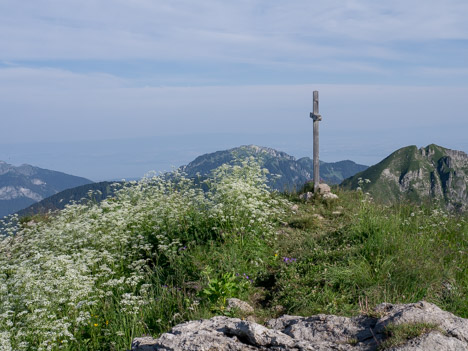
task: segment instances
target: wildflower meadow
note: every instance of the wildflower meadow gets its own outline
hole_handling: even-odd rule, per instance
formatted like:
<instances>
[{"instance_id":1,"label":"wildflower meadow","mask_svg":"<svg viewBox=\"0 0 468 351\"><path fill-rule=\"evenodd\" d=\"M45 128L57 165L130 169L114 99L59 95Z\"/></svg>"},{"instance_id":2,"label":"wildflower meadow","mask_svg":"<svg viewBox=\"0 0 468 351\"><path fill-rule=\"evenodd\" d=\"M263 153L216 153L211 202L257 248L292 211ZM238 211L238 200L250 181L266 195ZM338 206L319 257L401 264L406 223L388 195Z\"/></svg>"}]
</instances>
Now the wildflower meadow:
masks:
<instances>
[{"instance_id":1,"label":"wildflower meadow","mask_svg":"<svg viewBox=\"0 0 468 351\"><path fill-rule=\"evenodd\" d=\"M197 245L217 241L230 240L241 244L246 241L273 240L274 224L283 215L286 201L271 193L265 183L265 171L251 159L247 159L234 166L223 166L214 172L212 179L197 183L176 171L168 175L157 176L117 186L116 196L99 203L74 204L42 221L32 221L15 228L15 234L6 236L0 241L0 350L126 350L134 336L165 329L169 325L188 317L182 311L195 316L202 295L184 285L189 278L195 280L204 275L208 279L214 280L217 275L204 267L191 270L190 275L179 270Z\"/></svg>"},{"instance_id":2,"label":"wildflower meadow","mask_svg":"<svg viewBox=\"0 0 468 351\"><path fill-rule=\"evenodd\" d=\"M467 214L449 213L440 208L406 203L387 205L375 202L370 195L361 191L345 191L335 187L338 198L329 200L316 196L306 200L295 194L280 194L269 190L266 181L266 171L250 157L216 169L210 177L190 179L178 172L145 178L141 181L115 184L115 196L99 203L90 198L56 213L19 220L14 217L3 225L3 236L0 240L0 350L128 350L134 337L145 335L156 337L180 322L219 315L246 317L242 311L228 310L228 299L233 296L249 303L255 311L249 316L260 323L283 314L308 316L320 313L343 315L371 314L373 306L380 303L407 303L425 300L464 318L468 317L468 220Z\"/></svg>"}]
</instances>

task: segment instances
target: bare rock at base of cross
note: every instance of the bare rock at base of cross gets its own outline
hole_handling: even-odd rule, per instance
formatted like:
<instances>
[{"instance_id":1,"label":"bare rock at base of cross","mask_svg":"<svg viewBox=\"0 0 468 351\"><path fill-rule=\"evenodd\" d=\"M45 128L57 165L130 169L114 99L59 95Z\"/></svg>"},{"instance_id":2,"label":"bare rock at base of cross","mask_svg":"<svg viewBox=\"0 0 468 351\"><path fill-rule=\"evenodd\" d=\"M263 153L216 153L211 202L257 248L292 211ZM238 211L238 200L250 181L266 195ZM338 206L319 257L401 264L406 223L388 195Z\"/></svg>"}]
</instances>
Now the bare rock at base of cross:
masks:
<instances>
[{"instance_id":1,"label":"bare rock at base of cross","mask_svg":"<svg viewBox=\"0 0 468 351\"><path fill-rule=\"evenodd\" d=\"M270 320L265 326L250 321L220 316L205 320L192 321L175 326L170 332L163 334L157 339L146 337L133 339L132 351L170 350L175 351L206 351L213 350L236 351L266 350L319 351L331 350L346 351L375 351L386 337L385 327L391 324L420 323L429 323L437 325L435 329L388 350L394 351L427 351L432 350L445 351L468 350L468 320L442 310L432 303L422 302L408 304L382 304L376 307L376 311L380 318L366 315L357 316L352 318L321 314L310 317L289 316L285 315L279 318Z\"/></svg>"},{"instance_id":2,"label":"bare rock at base of cross","mask_svg":"<svg viewBox=\"0 0 468 351\"><path fill-rule=\"evenodd\" d=\"M324 183L322 183L318 185L318 193L322 195L326 194L331 192L331 190L330 186Z\"/></svg>"}]
</instances>

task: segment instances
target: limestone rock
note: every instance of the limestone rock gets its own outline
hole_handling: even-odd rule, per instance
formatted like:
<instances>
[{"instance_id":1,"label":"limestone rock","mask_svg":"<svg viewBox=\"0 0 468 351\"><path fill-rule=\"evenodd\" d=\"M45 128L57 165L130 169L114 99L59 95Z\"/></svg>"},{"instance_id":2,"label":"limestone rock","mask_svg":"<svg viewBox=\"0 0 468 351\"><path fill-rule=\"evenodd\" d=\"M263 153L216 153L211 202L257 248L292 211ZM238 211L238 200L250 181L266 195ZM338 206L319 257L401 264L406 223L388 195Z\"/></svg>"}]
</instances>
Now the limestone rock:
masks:
<instances>
[{"instance_id":1,"label":"limestone rock","mask_svg":"<svg viewBox=\"0 0 468 351\"><path fill-rule=\"evenodd\" d=\"M449 338L437 332L431 332L431 333L423 335L410 341L404 345L398 347L387 349L387 351L427 351L432 350L455 351L468 350L467 344L455 338Z\"/></svg>"},{"instance_id":2,"label":"limestone rock","mask_svg":"<svg viewBox=\"0 0 468 351\"><path fill-rule=\"evenodd\" d=\"M227 310L237 309L238 310L243 313L250 314L254 312L254 311L253 307L248 304L248 303L236 298L230 298L228 299L227 300Z\"/></svg>"},{"instance_id":3,"label":"limestone rock","mask_svg":"<svg viewBox=\"0 0 468 351\"><path fill-rule=\"evenodd\" d=\"M351 318L328 315L316 315L311 317L285 316L271 320L265 326L249 321L221 316L205 320L192 321L175 326L171 331L162 335L157 339L146 337L133 339L132 351L170 350L175 351L204 351L213 350L236 351L265 350L320 351L330 350L345 351L376 351L385 337L385 327L390 324L414 323L423 322L437 324L437 329L408 341L402 345L389 349L393 351L427 351L432 350L445 351L468 350L468 320L458 317L427 302L397 305L383 304L377 306L376 311L381 317L380 318L363 315Z\"/></svg>"},{"instance_id":4,"label":"limestone rock","mask_svg":"<svg viewBox=\"0 0 468 351\"><path fill-rule=\"evenodd\" d=\"M451 313L442 310L436 305L423 301L411 304L381 304L376 307L377 312L385 313L386 315L380 319L376 325L376 330L381 331L384 327L390 323L396 324L409 323L416 323L420 322L427 323L434 323L438 325L440 329L449 335L466 343L468 351L468 320L456 316Z\"/></svg>"},{"instance_id":5,"label":"limestone rock","mask_svg":"<svg viewBox=\"0 0 468 351\"><path fill-rule=\"evenodd\" d=\"M318 185L318 193L322 195L327 194L331 192L330 186L324 183L322 183Z\"/></svg>"},{"instance_id":6,"label":"limestone rock","mask_svg":"<svg viewBox=\"0 0 468 351\"><path fill-rule=\"evenodd\" d=\"M283 349L292 350L312 350L314 349L301 342L293 339L287 335L278 331L269 329L256 323L241 320L241 319L220 316L205 320L193 321L181 324L175 327L168 333L162 334L160 338L153 340L153 348L149 348L148 338L141 340L138 338L133 341L132 346L132 351L168 350L179 351L207 351L211 350L236 351L265 350L279 350Z\"/></svg>"}]
</instances>

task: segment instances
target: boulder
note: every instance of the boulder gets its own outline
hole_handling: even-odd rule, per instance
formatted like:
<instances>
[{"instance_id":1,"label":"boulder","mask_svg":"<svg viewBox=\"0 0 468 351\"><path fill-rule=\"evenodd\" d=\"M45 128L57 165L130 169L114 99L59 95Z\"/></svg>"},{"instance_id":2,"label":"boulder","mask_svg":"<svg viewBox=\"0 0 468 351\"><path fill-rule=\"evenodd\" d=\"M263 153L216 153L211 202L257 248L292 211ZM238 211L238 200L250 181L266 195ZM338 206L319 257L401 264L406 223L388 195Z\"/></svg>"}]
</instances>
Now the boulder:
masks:
<instances>
[{"instance_id":1,"label":"boulder","mask_svg":"<svg viewBox=\"0 0 468 351\"><path fill-rule=\"evenodd\" d=\"M331 190L330 186L324 183L322 183L318 185L318 193L322 195L326 194L331 192Z\"/></svg>"},{"instance_id":2,"label":"boulder","mask_svg":"<svg viewBox=\"0 0 468 351\"><path fill-rule=\"evenodd\" d=\"M254 311L253 307L251 306L246 302L236 298L230 298L228 299L227 300L227 308L226 308L228 311L237 309L238 310L242 313L247 314L252 314Z\"/></svg>"},{"instance_id":3,"label":"boulder","mask_svg":"<svg viewBox=\"0 0 468 351\"><path fill-rule=\"evenodd\" d=\"M382 304L376 307L376 316L362 315L350 318L330 315L316 315L311 317L285 316L268 321L265 326L250 321L220 316L205 320L192 321L175 326L170 332L162 334L157 340L149 337L135 338L132 344L132 351L172 350L203 351L213 350L236 351L266 350L319 351L331 350L346 351L377 351L382 342L388 337L385 329L389 324L426 323L438 325L432 330L387 350L396 351L415 351L434 350L443 351L468 350L468 320L444 311L432 304L423 301L417 303L400 305Z\"/></svg>"}]
</instances>

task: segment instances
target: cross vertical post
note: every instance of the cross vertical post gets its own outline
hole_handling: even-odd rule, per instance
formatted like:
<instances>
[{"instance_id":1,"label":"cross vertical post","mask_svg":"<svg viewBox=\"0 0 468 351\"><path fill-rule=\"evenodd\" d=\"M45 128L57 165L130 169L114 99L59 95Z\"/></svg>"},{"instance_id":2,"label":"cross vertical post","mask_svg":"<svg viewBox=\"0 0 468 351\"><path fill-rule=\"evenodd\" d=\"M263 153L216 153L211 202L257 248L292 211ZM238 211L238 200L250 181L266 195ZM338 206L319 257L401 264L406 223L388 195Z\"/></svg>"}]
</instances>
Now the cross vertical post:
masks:
<instances>
[{"instance_id":1,"label":"cross vertical post","mask_svg":"<svg viewBox=\"0 0 468 351\"><path fill-rule=\"evenodd\" d=\"M314 193L317 193L319 186L320 177L319 170L319 121L323 120L319 112L319 91L313 91L313 112L309 114L313 121L313 171L314 189Z\"/></svg>"}]
</instances>

